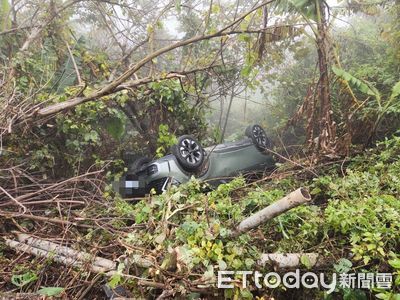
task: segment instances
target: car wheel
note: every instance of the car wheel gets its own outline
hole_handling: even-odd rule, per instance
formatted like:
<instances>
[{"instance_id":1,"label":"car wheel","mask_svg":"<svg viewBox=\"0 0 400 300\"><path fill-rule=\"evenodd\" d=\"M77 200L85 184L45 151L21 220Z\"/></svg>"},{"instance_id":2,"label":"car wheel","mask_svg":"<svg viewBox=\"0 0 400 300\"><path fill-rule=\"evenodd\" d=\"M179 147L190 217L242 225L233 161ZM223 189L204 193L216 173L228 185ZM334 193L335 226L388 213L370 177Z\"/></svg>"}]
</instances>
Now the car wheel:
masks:
<instances>
[{"instance_id":1,"label":"car wheel","mask_svg":"<svg viewBox=\"0 0 400 300\"><path fill-rule=\"evenodd\" d=\"M177 144L172 147L172 152L175 156L178 162L185 170L193 172L199 170L199 169L203 163L204 159L204 151L199 142L191 136L185 135L178 138Z\"/></svg>"},{"instance_id":2,"label":"car wheel","mask_svg":"<svg viewBox=\"0 0 400 300\"><path fill-rule=\"evenodd\" d=\"M147 157L138 157L133 163L129 165L129 171L134 172L135 172L139 171L141 167L142 167L146 164L151 162L151 159Z\"/></svg>"},{"instance_id":3,"label":"car wheel","mask_svg":"<svg viewBox=\"0 0 400 300\"><path fill-rule=\"evenodd\" d=\"M245 135L250 138L251 138L254 144L259 150L263 150L271 147L271 143L264 130L260 125L251 125L246 128Z\"/></svg>"}]
</instances>

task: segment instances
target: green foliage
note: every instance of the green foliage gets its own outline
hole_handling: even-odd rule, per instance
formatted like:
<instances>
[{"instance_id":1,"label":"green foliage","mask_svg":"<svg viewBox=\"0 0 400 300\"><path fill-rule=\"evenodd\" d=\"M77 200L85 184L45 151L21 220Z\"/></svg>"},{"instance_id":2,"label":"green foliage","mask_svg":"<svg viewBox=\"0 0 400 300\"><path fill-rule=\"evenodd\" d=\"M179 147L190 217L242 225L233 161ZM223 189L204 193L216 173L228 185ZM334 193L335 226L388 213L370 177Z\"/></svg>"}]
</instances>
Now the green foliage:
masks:
<instances>
[{"instance_id":1,"label":"green foliage","mask_svg":"<svg viewBox=\"0 0 400 300\"><path fill-rule=\"evenodd\" d=\"M8 0L1 0L0 3L0 32L3 31L4 31L10 27L11 21L9 16L10 10L10 5Z\"/></svg>"},{"instance_id":2,"label":"green foliage","mask_svg":"<svg viewBox=\"0 0 400 300\"><path fill-rule=\"evenodd\" d=\"M333 265L334 268L337 273L346 273L350 271L352 266L352 265L351 261L345 258L340 258L338 261L338 263Z\"/></svg>"},{"instance_id":3,"label":"green foliage","mask_svg":"<svg viewBox=\"0 0 400 300\"><path fill-rule=\"evenodd\" d=\"M393 86L392 93L389 99L389 100L393 100L394 99L400 95L400 81L398 82Z\"/></svg>"},{"instance_id":4,"label":"green foliage","mask_svg":"<svg viewBox=\"0 0 400 300\"><path fill-rule=\"evenodd\" d=\"M244 182L242 178L238 178L227 184L221 185L215 190L210 192L206 195L201 192L203 184L194 179L178 188L174 187L165 194L152 198L150 202L143 200L135 206L135 218L137 223L152 222L161 225L164 219L177 225L172 236L166 233L162 226L155 228L152 232L146 231L136 232L128 235L127 242L137 245L151 244L158 249L179 248L186 269L199 271L205 268L204 276L207 277L207 270L212 265L217 265L219 269L234 269L249 268L253 266L257 257L257 250L248 244L248 235L241 236L236 243L225 239L231 231L229 227L240 219L240 207L231 200L230 193L236 189L243 186Z\"/></svg>"},{"instance_id":5,"label":"green foliage","mask_svg":"<svg viewBox=\"0 0 400 300\"><path fill-rule=\"evenodd\" d=\"M110 117L106 118L106 129L107 131L115 140L120 141L124 134L125 133L126 119L122 112L121 112L116 109L111 109L113 110L109 110L110 114Z\"/></svg>"},{"instance_id":6,"label":"green foliage","mask_svg":"<svg viewBox=\"0 0 400 300\"><path fill-rule=\"evenodd\" d=\"M378 116L376 121L379 122L383 115L389 111L391 112L400 113L400 108L396 103L392 106L393 101L400 95L400 82L398 82L393 86L392 91L388 98L383 104L382 101L381 96L379 92L372 84L357 78L340 68L333 66L332 69L337 76L342 79L361 92L370 96L374 96L378 104L378 108L376 112Z\"/></svg>"},{"instance_id":7,"label":"green foliage","mask_svg":"<svg viewBox=\"0 0 400 300\"><path fill-rule=\"evenodd\" d=\"M331 96L333 115L340 134L352 127L353 143L364 143L368 137L365 133L365 129L373 126L380 113L382 118L378 132L378 138L382 138L384 133L392 133L399 128L398 115L400 109L398 101L389 100L399 78L398 64L399 60L395 58L391 44L394 24L388 23L387 15L383 12L379 12L372 17L352 16L348 19L351 26L341 26L335 27L334 37L337 52L342 68L333 66L332 70L336 77L331 83ZM273 84L266 87L264 93L269 102L266 120L269 128L274 128L282 132L282 140L288 144L300 144L304 142L305 128L303 120L297 120L295 127L286 126L305 99L315 98L316 94L310 87L315 85L318 81L315 72L316 52L312 50L313 46L308 38L301 37L289 47L286 47L286 52L279 57L279 47L274 48L267 56L269 72L265 79ZM293 9L293 5L287 1L280 1L278 7L282 6L283 10ZM358 100L358 105L354 101L348 89L349 86ZM307 5L307 1L299 1L299 6L303 5ZM346 80L348 85L338 84ZM390 38L388 33L391 29Z\"/></svg>"},{"instance_id":8,"label":"green foliage","mask_svg":"<svg viewBox=\"0 0 400 300\"><path fill-rule=\"evenodd\" d=\"M31 163L29 167L30 170L38 170L42 172L45 172L52 169L54 167L55 163L55 159L53 154L51 150L51 146L47 145L43 145L42 147L38 149L31 152Z\"/></svg>"},{"instance_id":9,"label":"green foliage","mask_svg":"<svg viewBox=\"0 0 400 300\"><path fill-rule=\"evenodd\" d=\"M362 259L366 264L374 259L385 261L391 251L395 251L400 242L398 234L400 227L400 205L398 198L400 193L399 174L400 166L398 162L399 152L399 137L394 138L378 144L383 148L379 154L370 155L368 167L364 168L365 162L360 163L358 158L351 169L347 169L347 174L344 178L332 177L324 177L316 179L316 191L329 190L328 195L331 199L325 211L325 226L327 231L331 231L347 236L347 240L351 245L351 250L354 254L354 260Z\"/></svg>"},{"instance_id":10,"label":"green foliage","mask_svg":"<svg viewBox=\"0 0 400 300\"><path fill-rule=\"evenodd\" d=\"M62 93L67 88L75 85L77 78L76 70L75 70L74 66L73 61L69 53L65 53L66 56L67 54L67 58L65 61L63 65L56 73L56 78L57 86L56 93ZM81 58L79 57L74 57L76 56L72 57L80 70L81 64Z\"/></svg>"},{"instance_id":11,"label":"green foliage","mask_svg":"<svg viewBox=\"0 0 400 300\"><path fill-rule=\"evenodd\" d=\"M173 187L162 195L151 195L134 205L116 197L113 207L100 212L124 217L112 221L115 227L137 223L126 236L126 243L157 254L157 268L142 271L141 277L157 281L169 271L173 250L179 251L178 274L187 279L202 277L202 283L212 281L216 270L253 269L261 252L296 252L317 251L329 257L340 257L332 268L340 273L362 266L371 270L393 270L398 277L400 270L398 254L399 245L400 139L395 137L378 144L378 150L355 158L347 169L336 166L311 182L303 178L274 180L249 187L240 177L207 193L207 185L194 179L179 187ZM270 130L284 128L305 98L316 97L316 91L308 88L318 82L315 48L307 37L277 23L262 42L260 33L256 41L251 35L240 34L237 40L225 37L182 48L182 59L179 52L171 52L152 62L161 70L173 70L176 64L188 70L215 63L220 56L228 66L238 62L241 66L213 68L213 72L190 75L181 80L163 80L88 102L33 128L29 137L11 136L6 149L17 155L16 164L27 164L30 171L40 171L45 178L50 172L62 172L55 177L65 177L77 170L118 157L121 151L129 147L140 152L150 151L158 156L164 155L180 134L192 133L203 140L207 128L206 117L208 102L205 92L212 91L215 79L222 88L235 77L237 85L260 86L270 104L267 110L262 106L251 118L262 116ZM6 98L6 103L22 99L24 104L43 106L47 103L61 103L70 98L88 95L109 80L116 52L109 56L83 40L70 41L69 28L62 26L70 14L79 15L75 10L61 15L42 32L26 55L15 54L25 39L25 32L18 29L14 35L0 35L0 58L5 81L10 69L15 69L15 81L11 80L12 97ZM335 36L343 68L332 67L333 74L352 87L357 98L363 100L359 106L347 105L347 95L332 81L333 116L340 132L352 120L362 121L360 128L383 117L389 133L398 127L400 83L398 76L398 26L388 26L387 22L397 23L384 14L371 18L350 20L353 26L335 26ZM305 205L293 209L235 240L229 237L233 229L243 218L272 203L297 187L311 186L314 199L322 201L324 205ZM322 19L317 8L321 1L289 0L276 3L280 21L290 24ZM198 34L204 12L188 9L178 0L175 7L185 26L186 38ZM230 4L214 3L210 8L210 17L204 27L204 33L214 32L224 24L223 16L232 14ZM37 280L36 272L24 270L13 275L10 282L21 288ZM10 28L9 1L0 0L0 31ZM254 16L247 16L239 26L241 30L258 28L262 13L260 8ZM304 126L299 125L283 139L294 143L304 142ZM124 281L122 274L128 266L119 264L117 273L108 282L113 288ZM343 290L343 299L365 299L365 293L355 290ZM250 290L235 289L224 295L239 298L252 298ZM63 292L63 288L47 287L37 293L55 297ZM382 299L398 299L397 291L376 291L376 297ZM161 20L147 26L149 35L154 35L163 26ZM86 241L95 238L99 231L90 229L85 234ZM266 41L265 57L259 57L257 46ZM77 86L77 70L88 87ZM126 255L144 254L142 250L131 248ZM300 263L308 269L311 262L303 255ZM70 45L78 71L65 45L66 40ZM216 128L212 139L219 141L222 133ZM131 108L133 115L126 117L120 109ZM113 193L106 189L105 198L109 201ZM124 71L117 66L116 75ZM117 161L120 172L124 167Z\"/></svg>"},{"instance_id":12,"label":"green foliage","mask_svg":"<svg viewBox=\"0 0 400 300\"><path fill-rule=\"evenodd\" d=\"M349 73L338 67L334 66L332 66L332 70L338 77L347 82L352 86L357 89L361 92L371 96L374 96L380 105L381 98L380 94L376 88L371 85L371 83L366 82L359 79L355 77Z\"/></svg>"},{"instance_id":13,"label":"green foliage","mask_svg":"<svg viewBox=\"0 0 400 300\"><path fill-rule=\"evenodd\" d=\"M121 282L122 280L122 275L121 277L123 270L124 272L125 266L123 263L119 263L117 269L117 271L113 274L108 282L108 285L113 289L117 287Z\"/></svg>"},{"instance_id":14,"label":"green foliage","mask_svg":"<svg viewBox=\"0 0 400 300\"><path fill-rule=\"evenodd\" d=\"M128 119L136 119L131 124L133 127L135 139L139 141L139 146L143 149L137 149L138 152L146 152L151 155L162 156L168 151L170 146L174 143L176 136L190 133L201 140L204 136L207 129L205 114L207 110L207 99L200 96L197 98L190 96L201 92L189 84L180 83L179 80L164 80L157 82L153 82L145 86L139 87L133 94L121 95L115 100L122 106L126 106L128 111L131 109L135 113L127 113Z\"/></svg>"},{"instance_id":15,"label":"green foliage","mask_svg":"<svg viewBox=\"0 0 400 300\"><path fill-rule=\"evenodd\" d=\"M21 288L32 282L36 281L38 278L37 274L31 271L28 271L28 272L18 275L12 275L11 279L11 283L20 288Z\"/></svg>"},{"instance_id":16,"label":"green foliage","mask_svg":"<svg viewBox=\"0 0 400 300\"><path fill-rule=\"evenodd\" d=\"M61 287L43 287L37 291L37 294L49 297L55 297L59 296L63 293L65 289Z\"/></svg>"},{"instance_id":17,"label":"green foliage","mask_svg":"<svg viewBox=\"0 0 400 300\"><path fill-rule=\"evenodd\" d=\"M169 132L169 126L165 124L160 124L158 130L158 135L157 144L156 157L160 157L164 156L171 146L177 143L177 139L175 135Z\"/></svg>"},{"instance_id":18,"label":"green foliage","mask_svg":"<svg viewBox=\"0 0 400 300\"><path fill-rule=\"evenodd\" d=\"M392 252L393 253L389 253L389 255L391 259L388 260L388 264L393 268L394 272L393 271L394 279L393 284L395 288L396 288L400 287L400 262L399 255ZM400 293L394 292L396 291L391 291L375 289L376 294L375 295L376 299L389 300L399 300L400 298Z\"/></svg>"}]
</instances>

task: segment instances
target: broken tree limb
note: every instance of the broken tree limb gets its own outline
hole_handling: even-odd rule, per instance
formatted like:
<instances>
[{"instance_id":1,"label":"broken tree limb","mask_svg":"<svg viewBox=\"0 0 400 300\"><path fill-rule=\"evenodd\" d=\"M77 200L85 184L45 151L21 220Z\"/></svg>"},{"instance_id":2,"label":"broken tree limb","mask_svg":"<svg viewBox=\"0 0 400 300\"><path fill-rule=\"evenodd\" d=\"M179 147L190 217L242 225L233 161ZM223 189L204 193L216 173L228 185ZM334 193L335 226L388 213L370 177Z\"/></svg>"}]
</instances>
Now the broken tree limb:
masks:
<instances>
[{"instance_id":1,"label":"broken tree limb","mask_svg":"<svg viewBox=\"0 0 400 300\"><path fill-rule=\"evenodd\" d=\"M30 236L30 235L18 232L13 232L17 235L18 241L6 239L6 244L10 247L18 251L22 251L41 257L49 257L60 263L79 267L84 266L88 266L93 272L102 273L108 272L105 274L111 276L113 275L117 269L117 263L111 260L96 256L86 252L78 251L69 247L60 245L55 243ZM129 263L133 264L139 267L146 268L153 266L153 262L150 260L140 255L134 255L129 258Z\"/></svg>"},{"instance_id":2,"label":"broken tree limb","mask_svg":"<svg viewBox=\"0 0 400 300\"><path fill-rule=\"evenodd\" d=\"M321 265L321 258L318 253L273 253L269 254L263 253L257 263L260 266L264 266L268 264L272 264L275 268L280 269L284 269L297 268L302 265L302 256L303 260L307 261L308 267L312 267Z\"/></svg>"},{"instance_id":3,"label":"broken tree limb","mask_svg":"<svg viewBox=\"0 0 400 300\"><path fill-rule=\"evenodd\" d=\"M46 251L55 253L59 255L76 259L81 261L90 262L94 265L110 270L116 269L117 266L115 262L104 258L99 257L95 257L91 254L75 250L69 247L63 246L49 241L43 240L21 233L17 233L17 235L19 242L27 244L35 248L38 248Z\"/></svg>"},{"instance_id":4,"label":"broken tree limb","mask_svg":"<svg viewBox=\"0 0 400 300\"><path fill-rule=\"evenodd\" d=\"M57 262L67 265L72 266L78 267L82 267L86 264L84 261L80 261L75 258L67 257L50 252L42 249L36 248L24 243L18 242L13 240L5 239L6 245L16 250L28 253L36 256L46 258L50 258ZM96 265L90 264L87 265L91 271L98 273L103 273L109 270Z\"/></svg>"},{"instance_id":5,"label":"broken tree limb","mask_svg":"<svg viewBox=\"0 0 400 300\"><path fill-rule=\"evenodd\" d=\"M202 41L211 39L221 37L246 33L259 33L263 31L267 31L269 28L258 30L234 30L228 31L228 29L233 28L242 21L249 15L265 5L274 2L274 0L268 0L253 7L248 11L240 16L218 31L210 34L205 34L197 35L193 37L173 43L149 54L135 64L114 80L105 86L85 97L79 97L71 98L61 103L54 104L50 106L41 108L36 111L36 115L42 117L52 115L64 110L72 108L77 105L100 98L107 95L114 93L116 89L134 75L139 69L159 56L178 48Z\"/></svg>"},{"instance_id":6,"label":"broken tree limb","mask_svg":"<svg viewBox=\"0 0 400 300\"><path fill-rule=\"evenodd\" d=\"M243 220L237 227L234 236L244 233L256 227L293 208L310 201L311 197L308 191L304 188L299 188L289 194L283 198L273 203L249 217Z\"/></svg>"}]
</instances>

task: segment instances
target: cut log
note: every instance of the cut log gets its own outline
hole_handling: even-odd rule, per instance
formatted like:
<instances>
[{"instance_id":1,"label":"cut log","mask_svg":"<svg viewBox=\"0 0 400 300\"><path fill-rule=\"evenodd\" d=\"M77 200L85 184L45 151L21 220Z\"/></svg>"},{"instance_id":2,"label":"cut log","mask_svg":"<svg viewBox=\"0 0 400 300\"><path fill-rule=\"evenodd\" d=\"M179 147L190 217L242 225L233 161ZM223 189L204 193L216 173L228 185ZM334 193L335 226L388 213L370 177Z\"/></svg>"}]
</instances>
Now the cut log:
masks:
<instances>
[{"instance_id":1,"label":"cut log","mask_svg":"<svg viewBox=\"0 0 400 300\"><path fill-rule=\"evenodd\" d=\"M249 217L243 220L237 227L234 236L244 233L260 225L293 208L310 201L311 197L308 191L304 188L299 188L289 194L283 198L273 203Z\"/></svg>"},{"instance_id":2,"label":"cut log","mask_svg":"<svg viewBox=\"0 0 400 300\"><path fill-rule=\"evenodd\" d=\"M278 269L285 269L298 268L306 261L306 267L313 267L321 265L322 260L318 253L272 253L270 254L262 254L260 258L257 263L260 266L264 266L268 264L271 264ZM302 256L303 258L303 263L302 262Z\"/></svg>"}]
</instances>

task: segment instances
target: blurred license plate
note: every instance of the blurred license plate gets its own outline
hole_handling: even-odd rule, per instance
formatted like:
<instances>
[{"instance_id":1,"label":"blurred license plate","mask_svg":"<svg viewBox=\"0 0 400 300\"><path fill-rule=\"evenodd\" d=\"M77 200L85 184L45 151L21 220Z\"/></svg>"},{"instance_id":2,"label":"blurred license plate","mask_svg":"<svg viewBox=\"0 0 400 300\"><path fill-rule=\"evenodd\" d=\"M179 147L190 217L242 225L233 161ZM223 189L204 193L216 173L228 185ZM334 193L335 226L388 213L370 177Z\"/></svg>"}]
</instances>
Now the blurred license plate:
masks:
<instances>
[{"instance_id":1,"label":"blurred license plate","mask_svg":"<svg viewBox=\"0 0 400 300\"><path fill-rule=\"evenodd\" d=\"M139 181L125 181L125 187L128 188L139 188Z\"/></svg>"}]
</instances>

